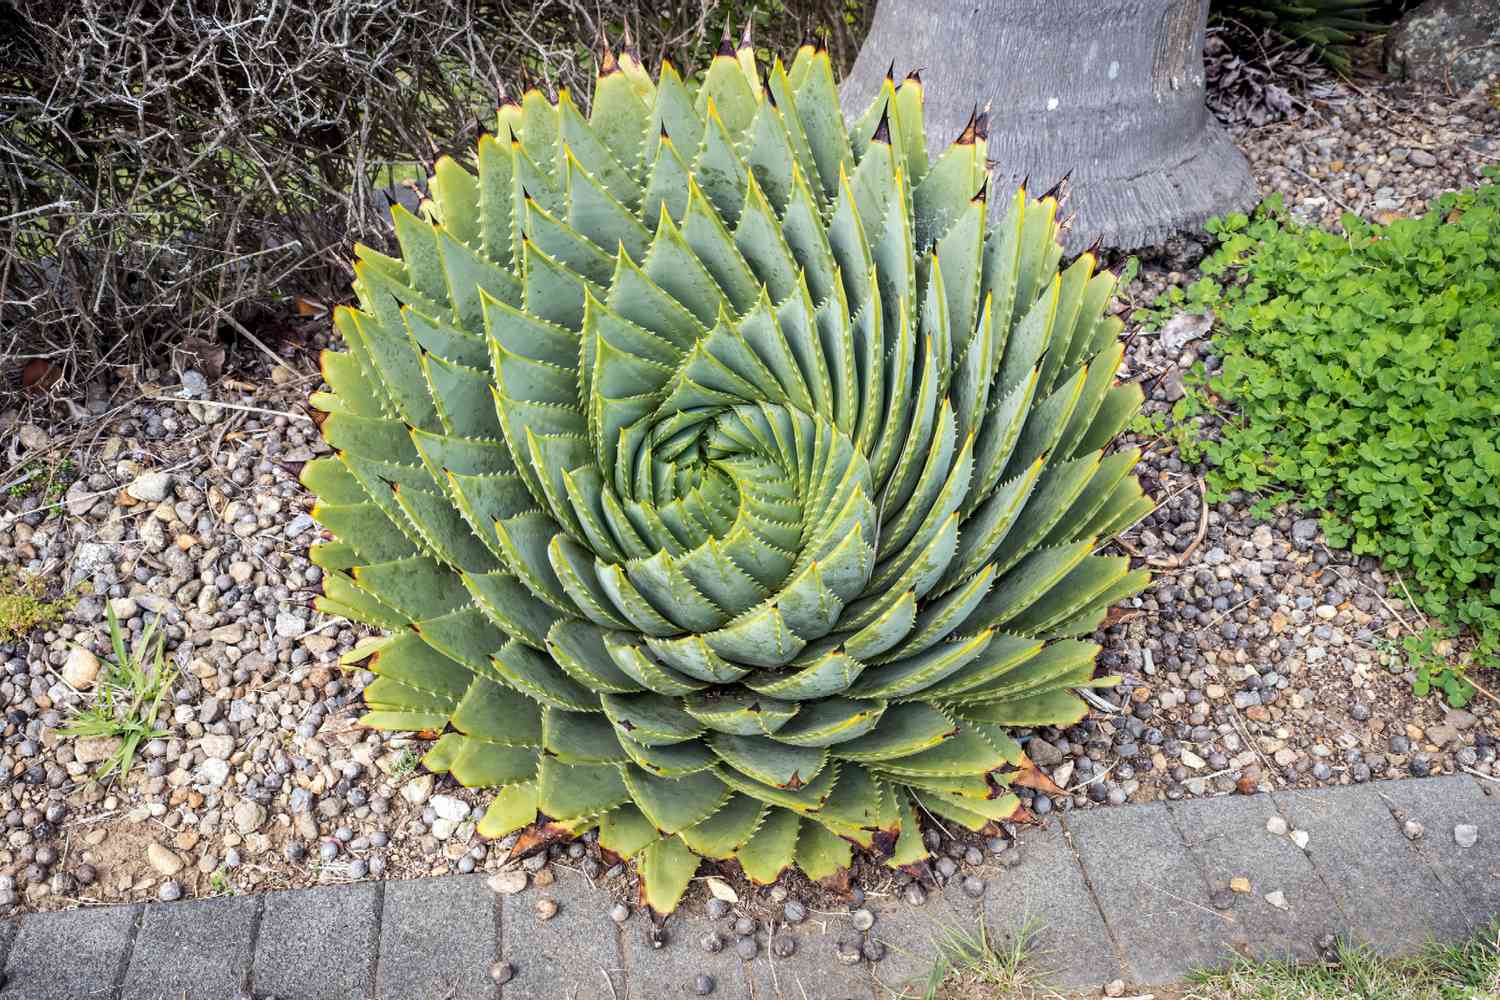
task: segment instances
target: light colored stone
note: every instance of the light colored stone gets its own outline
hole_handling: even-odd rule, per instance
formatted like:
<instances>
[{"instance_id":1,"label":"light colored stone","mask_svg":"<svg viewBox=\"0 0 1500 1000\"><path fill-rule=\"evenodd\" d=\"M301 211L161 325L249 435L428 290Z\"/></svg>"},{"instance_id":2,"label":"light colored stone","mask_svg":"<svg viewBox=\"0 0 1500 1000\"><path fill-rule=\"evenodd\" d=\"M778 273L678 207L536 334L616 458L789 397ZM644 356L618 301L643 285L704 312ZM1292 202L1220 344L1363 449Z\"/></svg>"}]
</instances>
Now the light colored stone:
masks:
<instances>
[{"instance_id":1,"label":"light colored stone","mask_svg":"<svg viewBox=\"0 0 1500 1000\"><path fill-rule=\"evenodd\" d=\"M1234 892L1239 893L1249 893L1251 890L1251 883L1249 879L1242 876L1231 878L1229 885L1230 889Z\"/></svg>"},{"instance_id":2,"label":"light colored stone","mask_svg":"<svg viewBox=\"0 0 1500 1000\"><path fill-rule=\"evenodd\" d=\"M1425 832L1424 825L1417 821L1408 819L1404 824L1403 831L1406 837L1410 840L1415 841L1421 838Z\"/></svg>"},{"instance_id":3,"label":"light colored stone","mask_svg":"<svg viewBox=\"0 0 1500 1000\"><path fill-rule=\"evenodd\" d=\"M488 880L487 884L492 891L502 895L511 895L521 892L526 888L528 880L527 872L523 869L514 868L497 873Z\"/></svg>"},{"instance_id":4,"label":"light colored stone","mask_svg":"<svg viewBox=\"0 0 1500 1000\"><path fill-rule=\"evenodd\" d=\"M1183 764L1188 767L1197 770L1205 767L1206 763L1201 757L1189 750L1183 749L1181 755L1181 759Z\"/></svg>"},{"instance_id":5,"label":"light colored stone","mask_svg":"<svg viewBox=\"0 0 1500 1000\"><path fill-rule=\"evenodd\" d=\"M1286 910L1288 907L1287 901L1284 894L1280 889L1269 893L1265 897L1266 901L1278 909Z\"/></svg>"},{"instance_id":6,"label":"light colored stone","mask_svg":"<svg viewBox=\"0 0 1500 1000\"><path fill-rule=\"evenodd\" d=\"M438 817L434 821L431 828L431 834L441 840L448 840L453 834L458 824L452 821L442 817Z\"/></svg>"},{"instance_id":7,"label":"light colored stone","mask_svg":"<svg viewBox=\"0 0 1500 1000\"><path fill-rule=\"evenodd\" d=\"M1251 535L1251 542L1258 548L1268 548L1273 544L1274 538L1272 531L1269 525L1263 523L1256 526Z\"/></svg>"},{"instance_id":8,"label":"light colored stone","mask_svg":"<svg viewBox=\"0 0 1500 1000\"><path fill-rule=\"evenodd\" d=\"M1478 839L1478 828L1471 824L1459 824L1454 827L1454 836L1455 842L1459 847L1467 849L1473 847Z\"/></svg>"},{"instance_id":9,"label":"light colored stone","mask_svg":"<svg viewBox=\"0 0 1500 1000\"><path fill-rule=\"evenodd\" d=\"M1310 839L1309 835L1306 831L1300 830L1293 830L1290 835L1292 842L1300 849L1306 849Z\"/></svg>"},{"instance_id":10,"label":"light colored stone","mask_svg":"<svg viewBox=\"0 0 1500 1000\"><path fill-rule=\"evenodd\" d=\"M1267 820L1266 827L1267 831L1276 836L1285 836L1288 832L1288 826L1286 820L1279 816L1272 816Z\"/></svg>"},{"instance_id":11,"label":"light colored stone","mask_svg":"<svg viewBox=\"0 0 1500 1000\"><path fill-rule=\"evenodd\" d=\"M242 799L236 805L233 812L233 817L236 829L241 835L247 835L258 830L267 820L267 810L258 803L248 799Z\"/></svg>"},{"instance_id":12,"label":"light colored stone","mask_svg":"<svg viewBox=\"0 0 1500 1000\"><path fill-rule=\"evenodd\" d=\"M122 621L127 621L139 614L139 606L136 600L128 596L110 599L110 607L116 618Z\"/></svg>"},{"instance_id":13,"label":"light colored stone","mask_svg":"<svg viewBox=\"0 0 1500 1000\"><path fill-rule=\"evenodd\" d=\"M96 681L101 667L100 661L93 653L83 647L75 646L70 651L62 667L61 676L65 683L76 690L83 691L92 688Z\"/></svg>"},{"instance_id":14,"label":"light colored stone","mask_svg":"<svg viewBox=\"0 0 1500 1000\"><path fill-rule=\"evenodd\" d=\"M147 472L136 477L126 488L126 493L135 500L146 503L159 503L165 500L171 491L173 479L169 473L161 472Z\"/></svg>"},{"instance_id":15,"label":"light colored stone","mask_svg":"<svg viewBox=\"0 0 1500 1000\"><path fill-rule=\"evenodd\" d=\"M436 795L431 797L430 804L439 817L450 821L456 824L461 822L469 816L470 808L466 802L453 796L445 795Z\"/></svg>"},{"instance_id":16,"label":"light colored stone","mask_svg":"<svg viewBox=\"0 0 1500 1000\"><path fill-rule=\"evenodd\" d=\"M238 584L242 585L250 581L254 574L254 568L251 563L244 561L237 561L230 564L228 568L228 575Z\"/></svg>"},{"instance_id":17,"label":"light colored stone","mask_svg":"<svg viewBox=\"0 0 1500 1000\"><path fill-rule=\"evenodd\" d=\"M431 795L434 784L434 777L429 774L416 777L404 784L401 789L401 795L406 801L415 806L422 806Z\"/></svg>"},{"instance_id":18,"label":"light colored stone","mask_svg":"<svg viewBox=\"0 0 1500 1000\"><path fill-rule=\"evenodd\" d=\"M220 642L231 645L240 643L244 637L244 627L239 623L232 623L212 629L207 635L211 641Z\"/></svg>"},{"instance_id":19,"label":"light colored stone","mask_svg":"<svg viewBox=\"0 0 1500 1000\"><path fill-rule=\"evenodd\" d=\"M77 762L86 765L97 764L109 758L123 745L123 739L116 736L79 737L74 743L74 757Z\"/></svg>"},{"instance_id":20,"label":"light colored stone","mask_svg":"<svg viewBox=\"0 0 1500 1000\"><path fill-rule=\"evenodd\" d=\"M209 785L217 787L223 786L227 782L230 768L227 760L216 758L209 758L198 767L198 775L200 780Z\"/></svg>"},{"instance_id":21,"label":"light colored stone","mask_svg":"<svg viewBox=\"0 0 1500 1000\"><path fill-rule=\"evenodd\" d=\"M284 611L277 614L275 620L275 631L278 636L290 638L298 636L306 630L306 622L297 615Z\"/></svg>"},{"instance_id":22,"label":"light colored stone","mask_svg":"<svg viewBox=\"0 0 1500 1000\"><path fill-rule=\"evenodd\" d=\"M180 857L172 851L153 840L147 847L147 859L151 866L160 874L168 877L176 875L184 867L184 863Z\"/></svg>"},{"instance_id":23,"label":"light colored stone","mask_svg":"<svg viewBox=\"0 0 1500 1000\"><path fill-rule=\"evenodd\" d=\"M213 759L228 760L232 754L234 747L234 738L227 735L211 734L202 737L200 745L206 756Z\"/></svg>"}]
</instances>

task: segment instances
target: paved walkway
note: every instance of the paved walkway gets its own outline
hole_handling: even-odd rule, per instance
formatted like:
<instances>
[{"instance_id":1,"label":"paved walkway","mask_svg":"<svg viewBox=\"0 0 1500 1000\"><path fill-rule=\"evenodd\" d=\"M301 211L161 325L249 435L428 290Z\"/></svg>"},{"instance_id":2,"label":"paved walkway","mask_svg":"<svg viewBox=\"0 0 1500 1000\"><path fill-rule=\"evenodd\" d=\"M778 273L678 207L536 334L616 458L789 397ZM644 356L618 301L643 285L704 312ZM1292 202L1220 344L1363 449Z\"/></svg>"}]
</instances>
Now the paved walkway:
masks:
<instances>
[{"instance_id":1,"label":"paved walkway","mask_svg":"<svg viewBox=\"0 0 1500 1000\"><path fill-rule=\"evenodd\" d=\"M1058 985L1093 989L1119 976L1134 984L1161 984L1234 952L1312 958L1320 936L1344 932L1387 951L1467 935L1500 911L1500 785L1459 776L1305 791L1088 810L1060 816L1049 828L1022 833L1022 865L991 872L985 897L971 900L954 885L917 907L893 900L871 901L878 920L870 934L888 946L884 961L840 964L834 942L851 931L846 913L815 913L794 932L799 946L793 958L740 961L731 947L711 956L696 943L714 925L702 912L673 915L667 947L652 949L641 914L619 928L607 917L608 901L568 871L549 889L562 911L544 923L533 914L537 891L496 897L480 875L342 886L194 902L77 910L0 922L0 956L8 981L0 1000L232 1000L243 990L290 1000L639 1000L688 995L701 972L716 978L715 1000L880 1000L931 968L934 936L953 926L973 931L981 918L1001 936L1031 918L1041 921L1042 962ZM517 974L500 992L487 975L497 955L513 963ZM1274 816L1307 835L1305 847L1266 828ZM1459 823L1478 827L1478 842L1465 850L1454 841ZM1407 817L1423 823L1427 833L1413 843L1401 831ZM1250 892L1224 892L1239 878L1249 879Z\"/></svg>"}]
</instances>

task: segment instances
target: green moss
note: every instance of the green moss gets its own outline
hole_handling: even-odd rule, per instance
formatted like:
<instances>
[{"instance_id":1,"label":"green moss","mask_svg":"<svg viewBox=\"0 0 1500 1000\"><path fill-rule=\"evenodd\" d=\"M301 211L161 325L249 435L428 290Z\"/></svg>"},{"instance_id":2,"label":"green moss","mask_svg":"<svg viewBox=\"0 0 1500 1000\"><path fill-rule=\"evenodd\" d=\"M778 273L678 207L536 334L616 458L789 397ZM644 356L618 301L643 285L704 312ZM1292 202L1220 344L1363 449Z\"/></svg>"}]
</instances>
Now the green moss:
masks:
<instances>
[{"instance_id":1,"label":"green moss","mask_svg":"<svg viewBox=\"0 0 1500 1000\"><path fill-rule=\"evenodd\" d=\"M11 643L23 640L34 631L55 624L76 602L76 595L67 595L54 599L47 599L45 582L39 578L0 573L0 643Z\"/></svg>"}]
</instances>

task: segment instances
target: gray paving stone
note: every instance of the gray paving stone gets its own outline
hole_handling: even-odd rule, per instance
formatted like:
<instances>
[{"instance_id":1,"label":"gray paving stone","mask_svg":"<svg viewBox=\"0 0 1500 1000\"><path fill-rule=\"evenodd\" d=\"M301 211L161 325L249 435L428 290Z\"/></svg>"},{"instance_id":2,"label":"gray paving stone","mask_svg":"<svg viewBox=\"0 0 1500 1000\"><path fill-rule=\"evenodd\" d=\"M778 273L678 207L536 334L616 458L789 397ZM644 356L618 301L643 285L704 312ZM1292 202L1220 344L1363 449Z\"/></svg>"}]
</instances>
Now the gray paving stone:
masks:
<instances>
[{"instance_id":1,"label":"gray paving stone","mask_svg":"<svg viewBox=\"0 0 1500 1000\"><path fill-rule=\"evenodd\" d=\"M608 915L610 899L580 875L559 867L554 885L502 898L502 957L512 963L517 973L502 989L503 1000L621 1000L626 997L625 975L617 940L617 928ZM542 921L535 914L534 903L544 893L557 901L560 910L552 920Z\"/></svg>"},{"instance_id":2,"label":"gray paving stone","mask_svg":"<svg viewBox=\"0 0 1500 1000\"><path fill-rule=\"evenodd\" d=\"M272 893L267 894L253 964L252 984L256 995L269 994L306 1000L365 1000L373 984L379 885L374 882Z\"/></svg>"},{"instance_id":3,"label":"gray paving stone","mask_svg":"<svg viewBox=\"0 0 1500 1000\"><path fill-rule=\"evenodd\" d=\"M1308 858L1286 835L1276 836L1266 829L1267 820L1281 814L1270 796L1255 795L1184 801L1168 805L1192 854L1201 862L1212 890L1227 890L1232 878L1249 878L1252 892L1230 894L1234 904L1229 913L1237 922L1220 927L1219 940L1237 953L1258 958L1317 959L1316 941L1327 933L1341 933L1349 924L1333 895ZM1264 898L1276 890L1284 894L1288 908L1279 910Z\"/></svg>"},{"instance_id":4,"label":"gray paving stone","mask_svg":"<svg viewBox=\"0 0 1500 1000\"><path fill-rule=\"evenodd\" d=\"M1189 853L1164 803L1093 810L1067 815L1066 825L1107 923L1122 951L1130 979L1143 984L1171 983L1194 969L1220 964L1228 952L1222 938L1228 918L1210 907L1208 885L1197 862Z\"/></svg>"},{"instance_id":5,"label":"gray paving stone","mask_svg":"<svg viewBox=\"0 0 1500 1000\"><path fill-rule=\"evenodd\" d=\"M826 919L815 915L799 927L783 930L797 940L797 950L789 960L775 959L765 947L748 967L755 1000L873 1000L875 994L868 963L862 962L848 967L839 962L836 947L840 935L852 931L847 919L828 920L823 927L816 922Z\"/></svg>"},{"instance_id":6,"label":"gray paving stone","mask_svg":"<svg viewBox=\"0 0 1500 1000\"><path fill-rule=\"evenodd\" d=\"M1463 935L1469 925L1433 866L1399 831L1380 790L1382 783L1330 790L1312 789L1271 793L1292 827L1309 832L1308 855L1350 920L1348 931L1354 938L1386 953L1410 951L1434 936L1448 941Z\"/></svg>"},{"instance_id":7,"label":"gray paving stone","mask_svg":"<svg viewBox=\"0 0 1500 1000\"><path fill-rule=\"evenodd\" d=\"M387 882L381 916L381 933L375 995L380 1000L492 1000L499 992L488 972L497 952L497 898L482 876L474 875Z\"/></svg>"},{"instance_id":8,"label":"gray paving stone","mask_svg":"<svg viewBox=\"0 0 1500 1000\"><path fill-rule=\"evenodd\" d=\"M705 952L698 942L710 930L718 929L728 943L733 941L732 920L711 921L697 904L680 908L664 923L667 944L658 950L649 941L650 921L644 912L637 911L619 927L631 1000L645 1000L691 994L684 991L699 974L709 974L716 981L714 1000L751 1000L752 995L745 963L733 954L732 943L716 954ZM610 905L600 894L598 906L606 908Z\"/></svg>"},{"instance_id":9,"label":"gray paving stone","mask_svg":"<svg viewBox=\"0 0 1500 1000\"><path fill-rule=\"evenodd\" d=\"M28 915L22 920L6 961L6 985L0 996L6 1000L94 1000L112 995L140 915L139 907L115 907Z\"/></svg>"},{"instance_id":10,"label":"gray paving stone","mask_svg":"<svg viewBox=\"0 0 1500 1000\"><path fill-rule=\"evenodd\" d=\"M0 970L4 969L6 960L12 943L19 926L19 920L14 918L6 918L0 921Z\"/></svg>"},{"instance_id":11,"label":"gray paving stone","mask_svg":"<svg viewBox=\"0 0 1500 1000\"><path fill-rule=\"evenodd\" d=\"M877 919L868 935L886 947L885 958L869 967L879 996L901 995L915 985L920 989L933 966L939 942L957 926L947 907L933 905L933 899L922 906L912 906L897 898L869 898L865 903Z\"/></svg>"},{"instance_id":12,"label":"gray paving stone","mask_svg":"<svg viewBox=\"0 0 1500 1000\"><path fill-rule=\"evenodd\" d=\"M1046 829L1023 828L1018 842L1009 849L1020 853L1023 862L1014 868L997 867L982 904L988 929L1003 943L1011 942L1028 922L1034 926L1033 952L1037 969L1051 972L1048 981L1065 988L1099 986L1123 974L1097 905L1061 826L1055 821Z\"/></svg>"},{"instance_id":13,"label":"gray paving stone","mask_svg":"<svg viewBox=\"0 0 1500 1000\"><path fill-rule=\"evenodd\" d=\"M257 897L247 896L148 906L135 942L123 988L123 1000L222 1000L239 992L249 968L253 928L260 902Z\"/></svg>"},{"instance_id":14,"label":"gray paving stone","mask_svg":"<svg viewBox=\"0 0 1500 1000\"><path fill-rule=\"evenodd\" d=\"M1462 908L1469 927L1476 930L1500 913L1500 791L1488 795L1480 784L1464 774L1437 778L1382 783L1378 788L1386 802L1424 825L1426 833L1417 845L1419 852L1432 861L1451 887L1455 887L1468 904ZM1479 828L1479 838L1472 848L1460 848L1454 839L1454 826L1469 823Z\"/></svg>"}]
</instances>

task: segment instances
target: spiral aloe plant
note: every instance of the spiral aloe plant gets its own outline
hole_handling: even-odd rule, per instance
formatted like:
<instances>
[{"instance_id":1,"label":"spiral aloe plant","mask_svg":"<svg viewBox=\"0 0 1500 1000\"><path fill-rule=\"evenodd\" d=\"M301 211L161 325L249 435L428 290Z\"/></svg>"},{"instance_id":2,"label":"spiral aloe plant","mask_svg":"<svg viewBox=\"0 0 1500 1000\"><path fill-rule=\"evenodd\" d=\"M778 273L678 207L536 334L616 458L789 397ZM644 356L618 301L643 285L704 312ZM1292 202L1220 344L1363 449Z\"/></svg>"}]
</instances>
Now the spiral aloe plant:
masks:
<instances>
[{"instance_id":1,"label":"spiral aloe plant","mask_svg":"<svg viewBox=\"0 0 1500 1000\"><path fill-rule=\"evenodd\" d=\"M923 134L921 80L892 81L852 127L842 118L827 54L811 44L761 77L750 45L725 43L695 89L667 64L654 81L631 53L604 55L589 116L565 93L506 100L470 167L442 158L418 213L393 208L400 259L358 248L357 307L335 314L347 351L323 355L322 432L334 452L303 471L331 540L313 551L325 574L321 608L385 630L349 655L379 676L366 690L369 726L443 733L424 761L468 786L498 788L479 832L573 834L596 827L602 847L638 862L646 903L673 909L702 858L736 860L750 879L766 883L794 864L816 879L846 867L857 844L900 866L922 859L921 812L977 830L1020 809L1010 785L1039 779L1006 727L1074 723L1087 707L1070 689L1119 681L1093 677L1096 647L1080 640L1145 579L1095 548L1150 507L1131 473L1136 454L1104 451L1138 404L1138 389L1115 384L1121 322L1105 312L1115 284L1087 253L1059 274L1057 200L1017 193L990 227L983 117L932 161Z\"/></svg>"}]
</instances>

